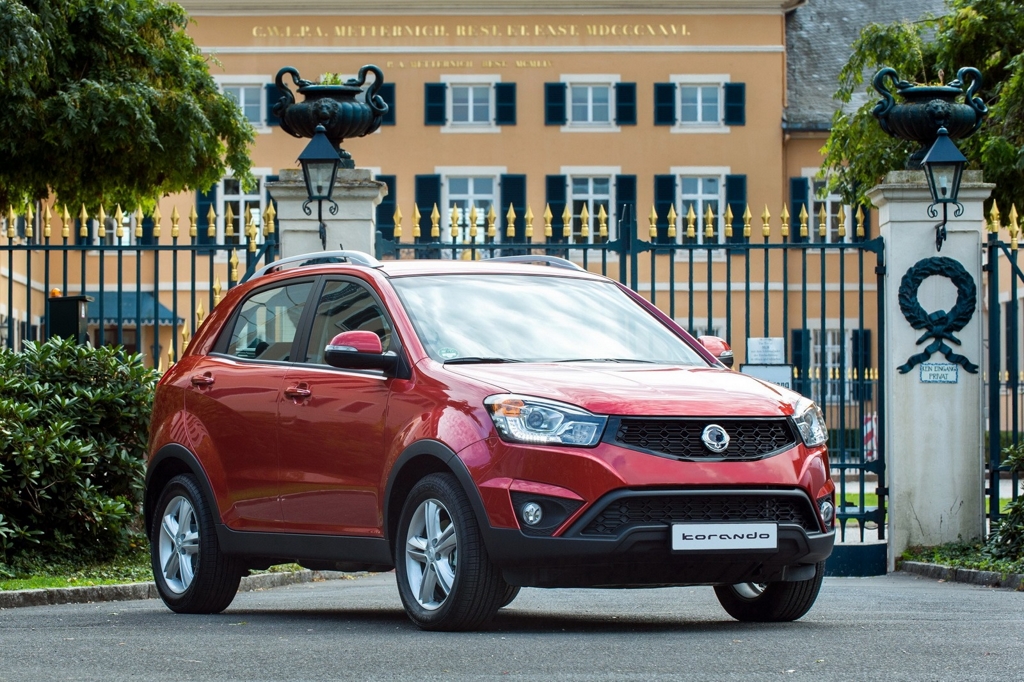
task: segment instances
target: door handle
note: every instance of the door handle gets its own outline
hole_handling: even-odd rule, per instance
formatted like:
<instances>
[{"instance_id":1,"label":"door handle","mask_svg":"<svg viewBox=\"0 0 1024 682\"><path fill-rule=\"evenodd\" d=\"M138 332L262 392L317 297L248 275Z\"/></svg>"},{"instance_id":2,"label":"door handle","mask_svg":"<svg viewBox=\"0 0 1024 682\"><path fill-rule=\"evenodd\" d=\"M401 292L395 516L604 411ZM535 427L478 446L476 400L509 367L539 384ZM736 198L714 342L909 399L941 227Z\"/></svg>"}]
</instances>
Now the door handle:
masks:
<instances>
[{"instance_id":1,"label":"door handle","mask_svg":"<svg viewBox=\"0 0 1024 682\"><path fill-rule=\"evenodd\" d=\"M298 385L289 387L284 390L284 395L293 399L302 399L311 396L312 391L304 384L300 384Z\"/></svg>"},{"instance_id":2,"label":"door handle","mask_svg":"<svg viewBox=\"0 0 1024 682\"><path fill-rule=\"evenodd\" d=\"M207 372L203 374L195 374L190 377L191 384L195 386L209 386L213 384L215 380L211 373Z\"/></svg>"}]
</instances>

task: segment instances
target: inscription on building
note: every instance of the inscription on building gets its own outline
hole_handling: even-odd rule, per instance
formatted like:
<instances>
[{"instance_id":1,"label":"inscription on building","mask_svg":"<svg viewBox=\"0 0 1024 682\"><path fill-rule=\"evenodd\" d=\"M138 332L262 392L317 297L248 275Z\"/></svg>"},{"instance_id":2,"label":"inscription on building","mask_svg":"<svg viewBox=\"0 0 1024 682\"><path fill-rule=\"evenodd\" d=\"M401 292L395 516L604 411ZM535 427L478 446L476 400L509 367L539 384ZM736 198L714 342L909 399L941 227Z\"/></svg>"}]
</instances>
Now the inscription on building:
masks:
<instances>
[{"instance_id":1,"label":"inscription on building","mask_svg":"<svg viewBox=\"0 0 1024 682\"><path fill-rule=\"evenodd\" d=\"M254 25L251 30L252 37L270 39L289 38L304 39L327 38L390 38L413 39L448 38L535 38L561 39L575 37L629 37L652 38L683 38L691 35L686 24L640 23L627 23L578 24L459 24L452 26L441 24L390 25L378 24L293 25L287 24Z\"/></svg>"}]
</instances>

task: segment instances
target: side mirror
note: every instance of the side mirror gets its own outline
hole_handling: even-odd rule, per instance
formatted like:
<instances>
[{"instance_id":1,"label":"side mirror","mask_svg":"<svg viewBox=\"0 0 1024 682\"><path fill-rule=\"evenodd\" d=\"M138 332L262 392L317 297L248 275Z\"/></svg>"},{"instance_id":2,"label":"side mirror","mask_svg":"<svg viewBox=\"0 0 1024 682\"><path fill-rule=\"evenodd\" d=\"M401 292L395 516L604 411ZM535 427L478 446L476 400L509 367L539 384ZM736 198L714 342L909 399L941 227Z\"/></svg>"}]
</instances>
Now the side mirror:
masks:
<instances>
[{"instance_id":1,"label":"side mirror","mask_svg":"<svg viewBox=\"0 0 1024 682\"><path fill-rule=\"evenodd\" d=\"M331 366L344 369L373 369L390 370L396 366L398 358L394 352L383 352L381 341L377 334L367 331L348 331L336 335L325 348L324 356L327 363Z\"/></svg>"},{"instance_id":2,"label":"side mirror","mask_svg":"<svg viewBox=\"0 0 1024 682\"><path fill-rule=\"evenodd\" d=\"M715 336L700 336L696 340L723 364L727 367L731 369L734 363L734 357L733 352L725 341L719 337Z\"/></svg>"}]
</instances>

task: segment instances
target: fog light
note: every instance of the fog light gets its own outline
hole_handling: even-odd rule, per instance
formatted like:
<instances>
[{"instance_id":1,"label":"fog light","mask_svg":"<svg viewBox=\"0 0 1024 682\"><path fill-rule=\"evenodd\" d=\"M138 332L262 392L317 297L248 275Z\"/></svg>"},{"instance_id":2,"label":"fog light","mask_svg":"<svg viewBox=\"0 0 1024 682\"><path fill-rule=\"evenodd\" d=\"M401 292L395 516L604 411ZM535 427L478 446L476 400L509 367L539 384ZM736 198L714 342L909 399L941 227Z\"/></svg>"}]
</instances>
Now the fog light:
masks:
<instances>
[{"instance_id":1,"label":"fog light","mask_svg":"<svg viewBox=\"0 0 1024 682\"><path fill-rule=\"evenodd\" d=\"M831 500L827 498L820 500L819 506L822 518L827 528L831 528L835 518L835 508Z\"/></svg>"},{"instance_id":2,"label":"fog light","mask_svg":"<svg viewBox=\"0 0 1024 682\"><path fill-rule=\"evenodd\" d=\"M537 525L541 520L543 515L541 506L535 502L529 502L524 505L523 506L521 511L524 522L528 525L533 526Z\"/></svg>"}]
</instances>

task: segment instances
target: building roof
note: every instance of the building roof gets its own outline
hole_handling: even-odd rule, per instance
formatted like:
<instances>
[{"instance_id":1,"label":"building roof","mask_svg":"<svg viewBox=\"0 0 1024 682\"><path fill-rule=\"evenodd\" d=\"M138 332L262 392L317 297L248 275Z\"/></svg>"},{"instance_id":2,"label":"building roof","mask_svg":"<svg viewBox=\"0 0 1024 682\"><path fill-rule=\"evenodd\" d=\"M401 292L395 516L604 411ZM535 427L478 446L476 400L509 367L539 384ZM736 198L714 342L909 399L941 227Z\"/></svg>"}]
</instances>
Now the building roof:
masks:
<instances>
[{"instance_id":1,"label":"building roof","mask_svg":"<svg viewBox=\"0 0 1024 682\"><path fill-rule=\"evenodd\" d=\"M805 4L796 8L786 16L787 59L787 106L784 125L787 129L797 131L829 131L831 118L838 105L832 97L837 88L840 71L850 56L851 46L864 26L870 23L889 23L903 19L916 20L928 14L939 15L946 13L944 0L810 0ZM859 107L865 100L865 96L855 97L852 106Z\"/></svg>"}]
</instances>

